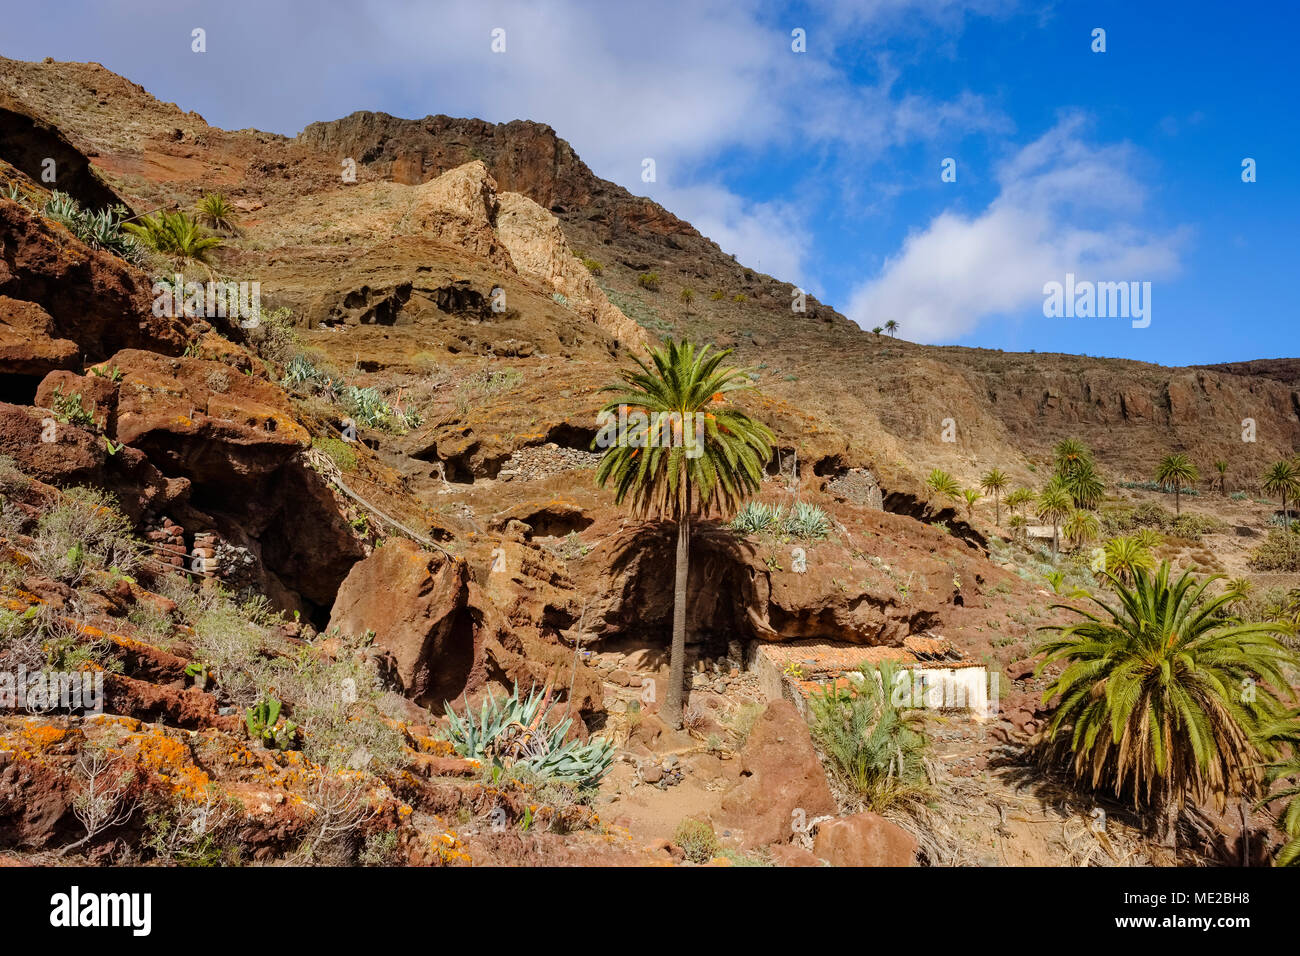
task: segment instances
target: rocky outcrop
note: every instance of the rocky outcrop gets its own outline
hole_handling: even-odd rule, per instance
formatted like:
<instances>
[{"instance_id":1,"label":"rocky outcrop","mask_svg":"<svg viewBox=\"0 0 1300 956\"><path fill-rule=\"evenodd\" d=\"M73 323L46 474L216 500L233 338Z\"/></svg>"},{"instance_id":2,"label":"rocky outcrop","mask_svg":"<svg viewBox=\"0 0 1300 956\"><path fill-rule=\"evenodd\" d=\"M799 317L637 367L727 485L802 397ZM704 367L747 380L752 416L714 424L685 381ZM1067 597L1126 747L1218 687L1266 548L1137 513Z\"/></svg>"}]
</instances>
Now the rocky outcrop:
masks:
<instances>
[{"instance_id":1,"label":"rocky outcrop","mask_svg":"<svg viewBox=\"0 0 1300 956\"><path fill-rule=\"evenodd\" d=\"M329 625L351 635L374 631L376 645L392 656L403 693L418 703L431 704L458 697L469 688L476 655L475 636L464 613L468 568L440 553L426 551L407 539L391 538L368 558L356 564L341 585L331 612Z\"/></svg>"},{"instance_id":2,"label":"rocky outcrop","mask_svg":"<svg viewBox=\"0 0 1300 956\"><path fill-rule=\"evenodd\" d=\"M645 331L610 303L587 269L573 253L556 218L524 195L508 192L501 195L497 231L519 271L537 278L566 300L568 307L601 326L623 345L645 345Z\"/></svg>"},{"instance_id":3,"label":"rocky outcrop","mask_svg":"<svg viewBox=\"0 0 1300 956\"><path fill-rule=\"evenodd\" d=\"M48 326L30 312L24 324L26 338L33 339L43 336L73 341L88 361L99 361L122 349L143 348L169 355L181 354L186 345L185 326L181 319L153 316L150 279L141 271L108 252L88 248L60 226L50 223L15 201L0 198L0 296L35 303L51 320ZM8 323L11 337L19 334L20 327Z\"/></svg>"},{"instance_id":4,"label":"rocky outcrop","mask_svg":"<svg viewBox=\"0 0 1300 956\"><path fill-rule=\"evenodd\" d=\"M38 377L57 369L73 369L77 367L81 350L75 341L54 336L54 320L45 310L35 303L0 296L0 375Z\"/></svg>"},{"instance_id":5,"label":"rocky outcrop","mask_svg":"<svg viewBox=\"0 0 1300 956\"><path fill-rule=\"evenodd\" d=\"M914 837L897 825L874 813L864 812L821 823L818 828L813 851L814 855L834 866L875 867L905 867L914 865L917 843Z\"/></svg>"},{"instance_id":6,"label":"rocky outcrop","mask_svg":"<svg viewBox=\"0 0 1300 956\"><path fill-rule=\"evenodd\" d=\"M201 483L229 483L269 474L311 444L309 434L297 421L283 391L263 380L237 373L221 363L189 358L175 358L139 350L128 350L116 354L106 364L122 372L117 387L116 418L112 432L113 439L140 448L169 473L183 475Z\"/></svg>"},{"instance_id":7,"label":"rocky outcrop","mask_svg":"<svg viewBox=\"0 0 1300 956\"><path fill-rule=\"evenodd\" d=\"M789 841L793 834L792 824L797 820L797 811L801 812L805 823L836 812L836 806L804 720L790 702L782 700L771 703L756 722L741 753L741 780L724 796L721 806L723 824L743 832L743 845L748 848Z\"/></svg>"}]
</instances>

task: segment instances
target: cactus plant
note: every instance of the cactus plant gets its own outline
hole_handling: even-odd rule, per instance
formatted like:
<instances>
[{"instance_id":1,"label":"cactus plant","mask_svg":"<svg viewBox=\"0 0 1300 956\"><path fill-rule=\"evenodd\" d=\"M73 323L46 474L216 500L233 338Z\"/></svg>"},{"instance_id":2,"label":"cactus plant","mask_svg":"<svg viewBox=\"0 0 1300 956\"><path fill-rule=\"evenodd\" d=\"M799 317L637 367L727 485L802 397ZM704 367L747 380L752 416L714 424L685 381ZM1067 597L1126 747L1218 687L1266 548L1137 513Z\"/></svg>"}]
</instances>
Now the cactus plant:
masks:
<instances>
[{"instance_id":1,"label":"cactus plant","mask_svg":"<svg viewBox=\"0 0 1300 956\"><path fill-rule=\"evenodd\" d=\"M269 697L248 708L246 715L246 725L250 738L271 749L286 749L295 739L297 732L297 725L291 721L280 721L281 702L273 697Z\"/></svg>"}]
</instances>

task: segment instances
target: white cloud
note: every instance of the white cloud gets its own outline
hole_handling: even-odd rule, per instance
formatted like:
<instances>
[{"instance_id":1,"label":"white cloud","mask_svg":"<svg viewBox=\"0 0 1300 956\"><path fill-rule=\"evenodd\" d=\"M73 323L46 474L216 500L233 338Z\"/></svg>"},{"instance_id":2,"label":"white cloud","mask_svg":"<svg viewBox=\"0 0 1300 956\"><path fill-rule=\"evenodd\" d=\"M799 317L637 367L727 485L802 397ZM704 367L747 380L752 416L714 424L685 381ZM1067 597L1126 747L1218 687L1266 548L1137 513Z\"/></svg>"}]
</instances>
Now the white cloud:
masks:
<instances>
[{"instance_id":1,"label":"white cloud","mask_svg":"<svg viewBox=\"0 0 1300 956\"><path fill-rule=\"evenodd\" d=\"M1000 193L983 213L972 217L949 211L937 215L924 230L908 236L899 252L887 260L879 275L854 289L846 311L850 318L869 328L891 319L898 321L906 338L922 342L950 342L974 330L983 319L1042 305L1044 283L1063 280L1066 273L1096 280L1154 280L1177 272L1183 232L1157 233L1140 225L1145 193L1135 171L1139 157L1124 145L1092 146L1082 138L1084 118L1073 114L1013 156L998 171Z\"/></svg>"},{"instance_id":2,"label":"white cloud","mask_svg":"<svg viewBox=\"0 0 1300 956\"><path fill-rule=\"evenodd\" d=\"M812 238L799 207L792 202L754 202L739 196L717 183L656 190L656 197L662 204L690 222L703 234L717 242L724 252L735 254L739 261L773 277L795 284L819 297L822 291L807 273Z\"/></svg>"}]
</instances>

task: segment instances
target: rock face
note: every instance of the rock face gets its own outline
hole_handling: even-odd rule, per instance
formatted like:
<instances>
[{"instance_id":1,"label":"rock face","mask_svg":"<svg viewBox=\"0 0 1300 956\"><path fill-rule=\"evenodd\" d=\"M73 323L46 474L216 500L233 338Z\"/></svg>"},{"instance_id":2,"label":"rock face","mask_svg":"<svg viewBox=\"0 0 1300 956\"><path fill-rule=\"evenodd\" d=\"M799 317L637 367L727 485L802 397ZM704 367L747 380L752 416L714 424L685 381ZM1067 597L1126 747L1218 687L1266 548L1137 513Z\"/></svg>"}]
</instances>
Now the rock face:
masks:
<instances>
[{"instance_id":1,"label":"rock face","mask_svg":"<svg viewBox=\"0 0 1300 956\"><path fill-rule=\"evenodd\" d=\"M37 304L0 296L0 368L5 375L28 376L42 376L55 369L75 369L81 350L73 340L55 337L53 318Z\"/></svg>"},{"instance_id":2,"label":"rock face","mask_svg":"<svg viewBox=\"0 0 1300 956\"><path fill-rule=\"evenodd\" d=\"M392 654L403 692L420 704L432 704L455 698L466 690L475 661L475 637L463 612L466 601L467 567L440 554L427 552L408 540L393 538L352 568L339 590L328 625L352 634L375 631L377 645Z\"/></svg>"},{"instance_id":3,"label":"rock face","mask_svg":"<svg viewBox=\"0 0 1300 956\"><path fill-rule=\"evenodd\" d=\"M273 384L237 373L221 363L189 358L172 358L140 350L127 350L114 355L107 364L121 369L114 439L144 449L153 459L196 481L227 482L268 474L310 445L310 436L296 420L283 392Z\"/></svg>"},{"instance_id":4,"label":"rock face","mask_svg":"<svg viewBox=\"0 0 1300 956\"><path fill-rule=\"evenodd\" d=\"M99 361L123 348L145 348L172 356L183 351L186 343L182 320L152 315L151 282L145 273L109 253L85 246L61 227L48 222L16 202L0 198L0 296L34 303L51 318L48 325L30 310L20 326L6 320L9 338L21 335L36 342L42 337L73 341L89 361Z\"/></svg>"},{"instance_id":5,"label":"rock face","mask_svg":"<svg viewBox=\"0 0 1300 956\"><path fill-rule=\"evenodd\" d=\"M877 867L881 866L902 867L914 865L917 843L912 836L900 827L874 813L865 812L822 823L819 827L814 845L814 855L836 866Z\"/></svg>"},{"instance_id":6,"label":"rock face","mask_svg":"<svg viewBox=\"0 0 1300 956\"><path fill-rule=\"evenodd\" d=\"M722 803L722 824L744 831L743 843L747 849L790 840L795 812L800 809L807 821L836 812L836 806L805 722L790 701L780 700L769 705L757 721L741 753L741 779L724 797Z\"/></svg>"},{"instance_id":7,"label":"rock face","mask_svg":"<svg viewBox=\"0 0 1300 956\"><path fill-rule=\"evenodd\" d=\"M518 267L506 250L502 238L497 235L499 202L497 185L482 162L472 162L451 170L436 178L413 189L413 200L407 220L417 229L430 237L457 246L505 270L515 271Z\"/></svg>"},{"instance_id":8,"label":"rock face","mask_svg":"<svg viewBox=\"0 0 1300 956\"><path fill-rule=\"evenodd\" d=\"M556 218L526 196L508 192L501 194L497 230L517 269L522 273L536 277L566 299L570 308L604 328L622 345L640 345L645 343L645 331L610 303L587 269L574 255Z\"/></svg>"}]
</instances>

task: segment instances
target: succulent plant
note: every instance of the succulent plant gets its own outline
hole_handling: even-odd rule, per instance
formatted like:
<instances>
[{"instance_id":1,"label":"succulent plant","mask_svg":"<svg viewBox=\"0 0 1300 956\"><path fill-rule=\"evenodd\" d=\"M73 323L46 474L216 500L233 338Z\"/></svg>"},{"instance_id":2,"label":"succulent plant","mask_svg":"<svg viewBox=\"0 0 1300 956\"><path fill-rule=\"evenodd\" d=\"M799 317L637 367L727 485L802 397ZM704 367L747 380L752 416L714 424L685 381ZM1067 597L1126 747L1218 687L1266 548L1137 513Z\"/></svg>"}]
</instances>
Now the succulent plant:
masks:
<instances>
[{"instance_id":1,"label":"succulent plant","mask_svg":"<svg viewBox=\"0 0 1300 956\"><path fill-rule=\"evenodd\" d=\"M550 688L533 689L521 700L517 684L512 693L499 698L489 692L482 703L477 719L466 701L464 717L459 716L450 703L445 703L449 724L445 737L460 755L482 760L491 760L495 766L524 768L543 778L573 783L584 787L596 785L612 765L614 750L612 742L594 737L586 742L565 739L572 724L572 718L565 718L552 727L546 719L546 710L551 698Z\"/></svg>"}]
</instances>

